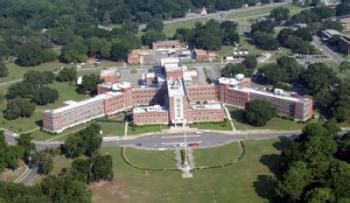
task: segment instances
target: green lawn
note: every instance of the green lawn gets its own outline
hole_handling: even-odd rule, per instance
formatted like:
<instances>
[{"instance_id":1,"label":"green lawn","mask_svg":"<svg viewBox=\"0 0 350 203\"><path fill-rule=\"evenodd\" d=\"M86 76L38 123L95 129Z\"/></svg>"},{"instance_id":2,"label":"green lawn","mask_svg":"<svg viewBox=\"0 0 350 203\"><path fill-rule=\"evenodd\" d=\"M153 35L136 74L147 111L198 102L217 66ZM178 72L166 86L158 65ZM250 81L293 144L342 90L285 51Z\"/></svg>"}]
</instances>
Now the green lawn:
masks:
<instances>
[{"instance_id":1,"label":"green lawn","mask_svg":"<svg viewBox=\"0 0 350 203\"><path fill-rule=\"evenodd\" d=\"M72 159L68 159L64 156L56 156L54 159L54 165L53 169L50 173L50 175L58 175L64 167L65 168L70 168L71 164L73 160Z\"/></svg>"},{"instance_id":2,"label":"green lawn","mask_svg":"<svg viewBox=\"0 0 350 203\"><path fill-rule=\"evenodd\" d=\"M221 147L206 149L195 149L193 154L194 156L194 160L196 167L207 166L214 166L231 163L231 162L235 161L239 157L241 153L241 149L239 145L239 143L234 143L232 144L226 145Z\"/></svg>"},{"instance_id":3,"label":"green lawn","mask_svg":"<svg viewBox=\"0 0 350 203\"><path fill-rule=\"evenodd\" d=\"M131 148L126 148L125 153L126 158L133 164L134 164L139 167L143 168L152 169L157 169L172 168L176 169L176 165L175 152L173 151L158 151L142 150Z\"/></svg>"},{"instance_id":4,"label":"green lawn","mask_svg":"<svg viewBox=\"0 0 350 203\"><path fill-rule=\"evenodd\" d=\"M64 106L63 102L70 100L79 101L89 98L91 98L87 95L81 94L78 94L76 91L77 86L74 84L70 84L66 82L61 83L57 82L53 82L52 84L49 84L49 87L56 89L59 93L59 99L55 103L43 106L37 106L36 109L39 110L44 110L58 108Z\"/></svg>"},{"instance_id":5,"label":"green lawn","mask_svg":"<svg viewBox=\"0 0 350 203\"><path fill-rule=\"evenodd\" d=\"M305 123L299 123L294 121L281 118L277 117L270 120L265 126L259 127L255 127L245 123L244 118L244 110L239 109L232 107L227 107L230 112L234 125L237 130L256 130L260 129L281 130L298 130L302 129L305 125Z\"/></svg>"},{"instance_id":6,"label":"green lawn","mask_svg":"<svg viewBox=\"0 0 350 203\"><path fill-rule=\"evenodd\" d=\"M9 71L9 75L7 77L1 78L0 79L0 83L6 82L14 80L22 79L25 72L30 71L28 70L47 71L56 71L60 69L61 67L65 66L69 66L69 65L61 63L58 61L53 61L55 62L46 63L33 67L22 67L12 63L11 64L7 64L7 67Z\"/></svg>"},{"instance_id":7,"label":"green lawn","mask_svg":"<svg viewBox=\"0 0 350 203\"><path fill-rule=\"evenodd\" d=\"M14 120L8 120L4 118L3 117L1 114L0 119L0 127L2 127L12 131L16 133L22 133L29 130L30 130L41 127L40 126L41 118L41 112L36 112L29 118L21 118Z\"/></svg>"},{"instance_id":8,"label":"green lawn","mask_svg":"<svg viewBox=\"0 0 350 203\"><path fill-rule=\"evenodd\" d=\"M231 131L232 129L232 127L229 121L229 120L226 119L222 122L212 122L196 123L190 124L190 127L195 128L201 129L218 130L222 130Z\"/></svg>"},{"instance_id":9,"label":"green lawn","mask_svg":"<svg viewBox=\"0 0 350 203\"><path fill-rule=\"evenodd\" d=\"M202 19L198 19L200 20L193 20L180 22L168 24L165 24L164 27L163 32L168 38L173 37L177 29L182 28L186 28L190 29L194 28L196 23L201 22L203 23L207 21L208 20Z\"/></svg>"},{"instance_id":10,"label":"green lawn","mask_svg":"<svg viewBox=\"0 0 350 203\"><path fill-rule=\"evenodd\" d=\"M146 125L142 126L130 125L129 123L128 130L128 135L136 135L146 133L154 132L158 132L164 129L168 129L169 127L170 126L162 125Z\"/></svg>"},{"instance_id":11,"label":"green lawn","mask_svg":"<svg viewBox=\"0 0 350 203\"><path fill-rule=\"evenodd\" d=\"M108 136L124 136L125 126L125 122L96 122L100 125L103 132L103 136L107 137Z\"/></svg>"},{"instance_id":12,"label":"green lawn","mask_svg":"<svg viewBox=\"0 0 350 203\"><path fill-rule=\"evenodd\" d=\"M223 20L232 20L232 19L239 23L238 29L239 31L246 30L245 27L250 27L251 21L249 20L259 19L270 14L270 11L274 8L257 8L259 9L251 10L242 10L239 12L232 13L226 16L225 16ZM191 29L195 27L195 23L200 22L204 23L205 22L209 20L204 18L205 19L201 19L185 21L176 23L169 24L165 24L163 31L164 35L165 33L167 37L172 37L175 33L177 29L182 28L186 28ZM290 9L290 14L293 15L300 12L301 11L306 9L308 8L303 7L289 6L285 6Z\"/></svg>"},{"instance_id":13,"label":"green lawn","mask_svg":"<svg viewBox=\"0 0 350 203\"><path fill-rule=\"evenodd\" d=\"M100 149L102 154L107 153L111 154L113 158L114 170L114 179L111 183L99 184L90 187L93 195L93 202L141 202L145 203L150 202L251 202L267 202L273 200L275 182L274 173L279 158L281 142L277 140L272 140L268 141L251 141L245 143L246 149L246 154L239 162L225 168L216 169L200 170L194 173L194 177L190 179L182 179L179 171L145 171L134 168L125 163L121 157L121 153L120 148L114 147ZM139 151L133 159L133 162L139 161L139 164L160 164L170 163L173 156L169 157L162 152L151 152L150 154ZM214 153L230 153L232 149L224 150L217 149ZM235 150L237 143L230 145ZM211 159L217 159L217 156L223 156L218 154Z\"/></svg>"}]
</instances>

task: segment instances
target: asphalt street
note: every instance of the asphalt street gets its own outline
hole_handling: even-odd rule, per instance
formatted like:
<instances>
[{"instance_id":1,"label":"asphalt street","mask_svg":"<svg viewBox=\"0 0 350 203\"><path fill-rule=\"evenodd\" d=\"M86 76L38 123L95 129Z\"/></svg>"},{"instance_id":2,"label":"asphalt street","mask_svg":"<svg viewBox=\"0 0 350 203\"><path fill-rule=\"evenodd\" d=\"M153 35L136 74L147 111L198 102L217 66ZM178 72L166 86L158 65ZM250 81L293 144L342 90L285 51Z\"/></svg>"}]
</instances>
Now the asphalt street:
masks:
<instances>
[{"instance_id":1,"label":"asphalt street","mask_svg":"<svg viewBox=\"0 0 350 203\"><path fill-rule=\"evenodd\" d=\"M102 145L105 146L126 146L145 149L162 150L170 150L179 147L189 146L194 144L198 145L197 147L203 148L207 148L226 144L239 141L248 140L262 140L267 139L290 138L294 138L298 136L298 134L292 133L284 133L252 134L241 134L229 135L217 133L197 133L199 134L191 133L186 134L182 133L174 133L176 134L153 135L138 137L134 139L126 140L105 140Z\"/></svg>"}]
</instances>

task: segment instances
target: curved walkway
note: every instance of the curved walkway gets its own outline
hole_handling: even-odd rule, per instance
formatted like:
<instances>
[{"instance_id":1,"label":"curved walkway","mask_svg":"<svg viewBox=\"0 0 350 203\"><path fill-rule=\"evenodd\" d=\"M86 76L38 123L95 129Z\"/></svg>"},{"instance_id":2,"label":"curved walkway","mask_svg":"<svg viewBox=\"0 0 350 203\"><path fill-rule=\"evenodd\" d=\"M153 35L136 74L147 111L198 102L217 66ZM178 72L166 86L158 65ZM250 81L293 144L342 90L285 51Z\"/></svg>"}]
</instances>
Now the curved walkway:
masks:
<instances>
[{"instance_id":1,"label":"curved walkway","mask_svg":"<svg viewBox=\"0 0 350 203\"><path fill-rule=\"evenodd\" d=\"M235 159L227 163L219 164L218 165L204 166L195 167L193 170L194 171L204 170L222 168L227 167L237 163L238 162L243 158L246 152L244 144L242 141L239 141L238 144L240 148L240 152L239 156ZM124 161L130 166L136 169L147 171L181 171L177 168L153 168L143 167L139 166L128 159L126 152L127 151L127 147L123 147L121 150L121 156ZM174 164L175 166L175 161Z\"/></svg>"}]
</instances>

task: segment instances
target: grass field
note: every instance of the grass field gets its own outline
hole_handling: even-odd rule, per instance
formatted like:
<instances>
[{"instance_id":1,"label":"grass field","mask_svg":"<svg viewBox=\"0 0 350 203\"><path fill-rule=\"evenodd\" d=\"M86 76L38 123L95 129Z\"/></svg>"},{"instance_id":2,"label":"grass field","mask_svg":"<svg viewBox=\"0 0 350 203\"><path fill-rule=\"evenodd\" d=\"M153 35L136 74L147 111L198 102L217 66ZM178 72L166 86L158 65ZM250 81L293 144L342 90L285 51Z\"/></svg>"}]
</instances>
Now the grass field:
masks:
<instances>
[{"instance_id":1,"label":"grass field","mask_svg":"<svg viewBox=\"0 0 350 203\"><path fill-rule=\"evenodd\" d=\"M106 183L98 183L90 186L93 196L93 202L141 202L145 203L150 202L249 202L267 202L273 200L275 181L274 174L278 160L279 162L280 147L284 144L277 140L271 140L269 141L251 141L245 143L246 149L246 154L239 162L226 168L201 170L194 173L194 178L188 179L182 179L180 173L176 171L172 172L158 171L145 171L133 168L125 163L120 156L120 148L113 147L109 148L103 148L100 150L102 154L107 153L111 154L113 158L114 168L114 181ZM133 159L135 163L138 159L140 164L151 164L155 166L171 162L171 158L161 152L147 154L147 156L138 152ZM225 156L221 153L231 153L231 149L226 150L224 149L232 145L234 154L237 144L235 143L216 150L211 149L212 157L208 157L200 158L200 156L205 156L204 152L198 157L205 163L211 162L215 163L216 159Z\"/></svg>"},{"instance_id":2,"label":"grass field","mask_svg":"<svg viewBox=\"0 0 350 203\"><path fill-rule=\"evenodd\" d=\"M220 20L234 20L239 23L238 30L239 32L246 30L247 26L249 28L251 23L250 20L262 19L261 18L270 14L270 11L274 8L257 8L259 9L251 10L242 10L242 11L229 14L222 19ZM180 22L169 24L165 24L163 31L164 34L168 37L172 37L175 33L177 29L182 28L187 28L191 29L195 27L195 24L199 22L204 23L209 20L207 19L199 19L195 20L192 20ZM303 7L289 6L285 6L290 9L290 14L293 15L300 12L301 11L306 9L308 9Z\"/></svg>"},{"instance_id":3,"label":"grass field","mask_svg":"<svg viewBox=\"0 0 350 203\"><path fill-rule=\"evenodd\" d=\"M244 121L244 110L239 109L232 107L228 107L235 127L238 130L256 130L260 129L281 130L298 130L302 129L305 125L304 123L299 123L294 121L281 118L277 117L270 120L265 126L259 127L255 127L248 124Z\"/></svg>"},{"instance_id":4,"label":"grass field","mask_svg":"<svg viewBox=\"0 0 350 203\"><path fill-rule=\"evenodd\" d=\"M66 67L69 66L69 65L61 63L58 61L53 61L55 62L46 63L33 67L22 67L12 63L6 65L8 69L9 73L8 77L0 78L0 83L6 82L14 80L22 79L25 72L30 71L28 70L47 71L56 71L60 69L61 67L66 66Z\"/></svg>"},{"instance_id":5,"label":"grass field","mask_svg":"<svg viewBox=\"0 0 350 203\"><path fill-rule=\"evenodd\" d=\"M136 135L145 133L154 132L158 132L164 129L168 129L169 127L170 126L160 125L146 125L142 126L130 125L129 123L128 130L128 135Z\"/></svg>"},{"instance_id":6,"label":"grass field","mask_svg":"<svg viewBox=\"0 0 350 203\"><path fill-rule=\"evenodd\" d=\"M126 156L130 162L138 166L139 167L153 169L176 168L175 152L173 151L156 151L140 150L131 148L127 148L125 152Z\"/></svg>"},{"instance_id":7,"label":"grass field","mask_svg":"<svg viewBox=\"0 0 350 203\"><path fill-rule=\"evenodd\" d=\"M125 122L96 122L100 125L103 132L103 136L107 136L105 137L112 136L124 136L125 126Z\"/></svg>"},{"instance_id":8,"label":"grass field","mask_svg":"<svg viewBox=\"0 0 350 203\"><path fill-rule=\"evenodd\" d=\"M224 130L228 131L232 130L232 127L229 121L230 120L225 119L225 121L221 122L214 122L196 123L190 124L190 127L201 129L218 130Z\"/></svg>"},{"instance_id":9,"label":"grass field","mask_svg":"<svg viewBox=\"0 0 350 203\"><path fill-rule=\"evenodd\" d=\"M240 155L241 153L241 149L239 145L239 143L232 143L234 144L226 145L221 147L206 149L195 149L193 154L194 156L194 160L196 167L207 166L215 166L217 165L230 163L237 159Z\"/></svg>"}]
</instances>

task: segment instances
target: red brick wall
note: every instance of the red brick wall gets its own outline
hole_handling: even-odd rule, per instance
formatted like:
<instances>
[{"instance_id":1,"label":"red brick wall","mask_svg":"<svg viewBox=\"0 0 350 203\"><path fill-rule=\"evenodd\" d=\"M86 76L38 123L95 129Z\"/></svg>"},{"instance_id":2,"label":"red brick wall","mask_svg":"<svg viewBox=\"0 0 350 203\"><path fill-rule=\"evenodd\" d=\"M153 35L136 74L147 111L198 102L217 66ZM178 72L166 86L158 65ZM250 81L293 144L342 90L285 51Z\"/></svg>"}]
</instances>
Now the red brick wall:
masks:
<instances>
[{"instance_id":1,"label":"red brick wall","mask_svg":"<svg viewBox=\"0 0 350 203\"><path fill-rule=\"evenodd\" d=\"M202 85L200 86L192 86L187 89L187 95L189 98L191 102L196 102L213 101L217 101L219 98L219 90L218 86L206 85Z\"/></svg>"},{"instance_id":2,"label":"red brick wall","mask_svg":"<svg viewBox=\"0 0 350 203\"><path fill-rule=\"evenodd\" d=\"M168 124L169 122L169 117L168 112L145 112L143 113L137 113L133 114L133 120L134 124L138 125L155 124Z\"/></svg>"}]
</instances>

